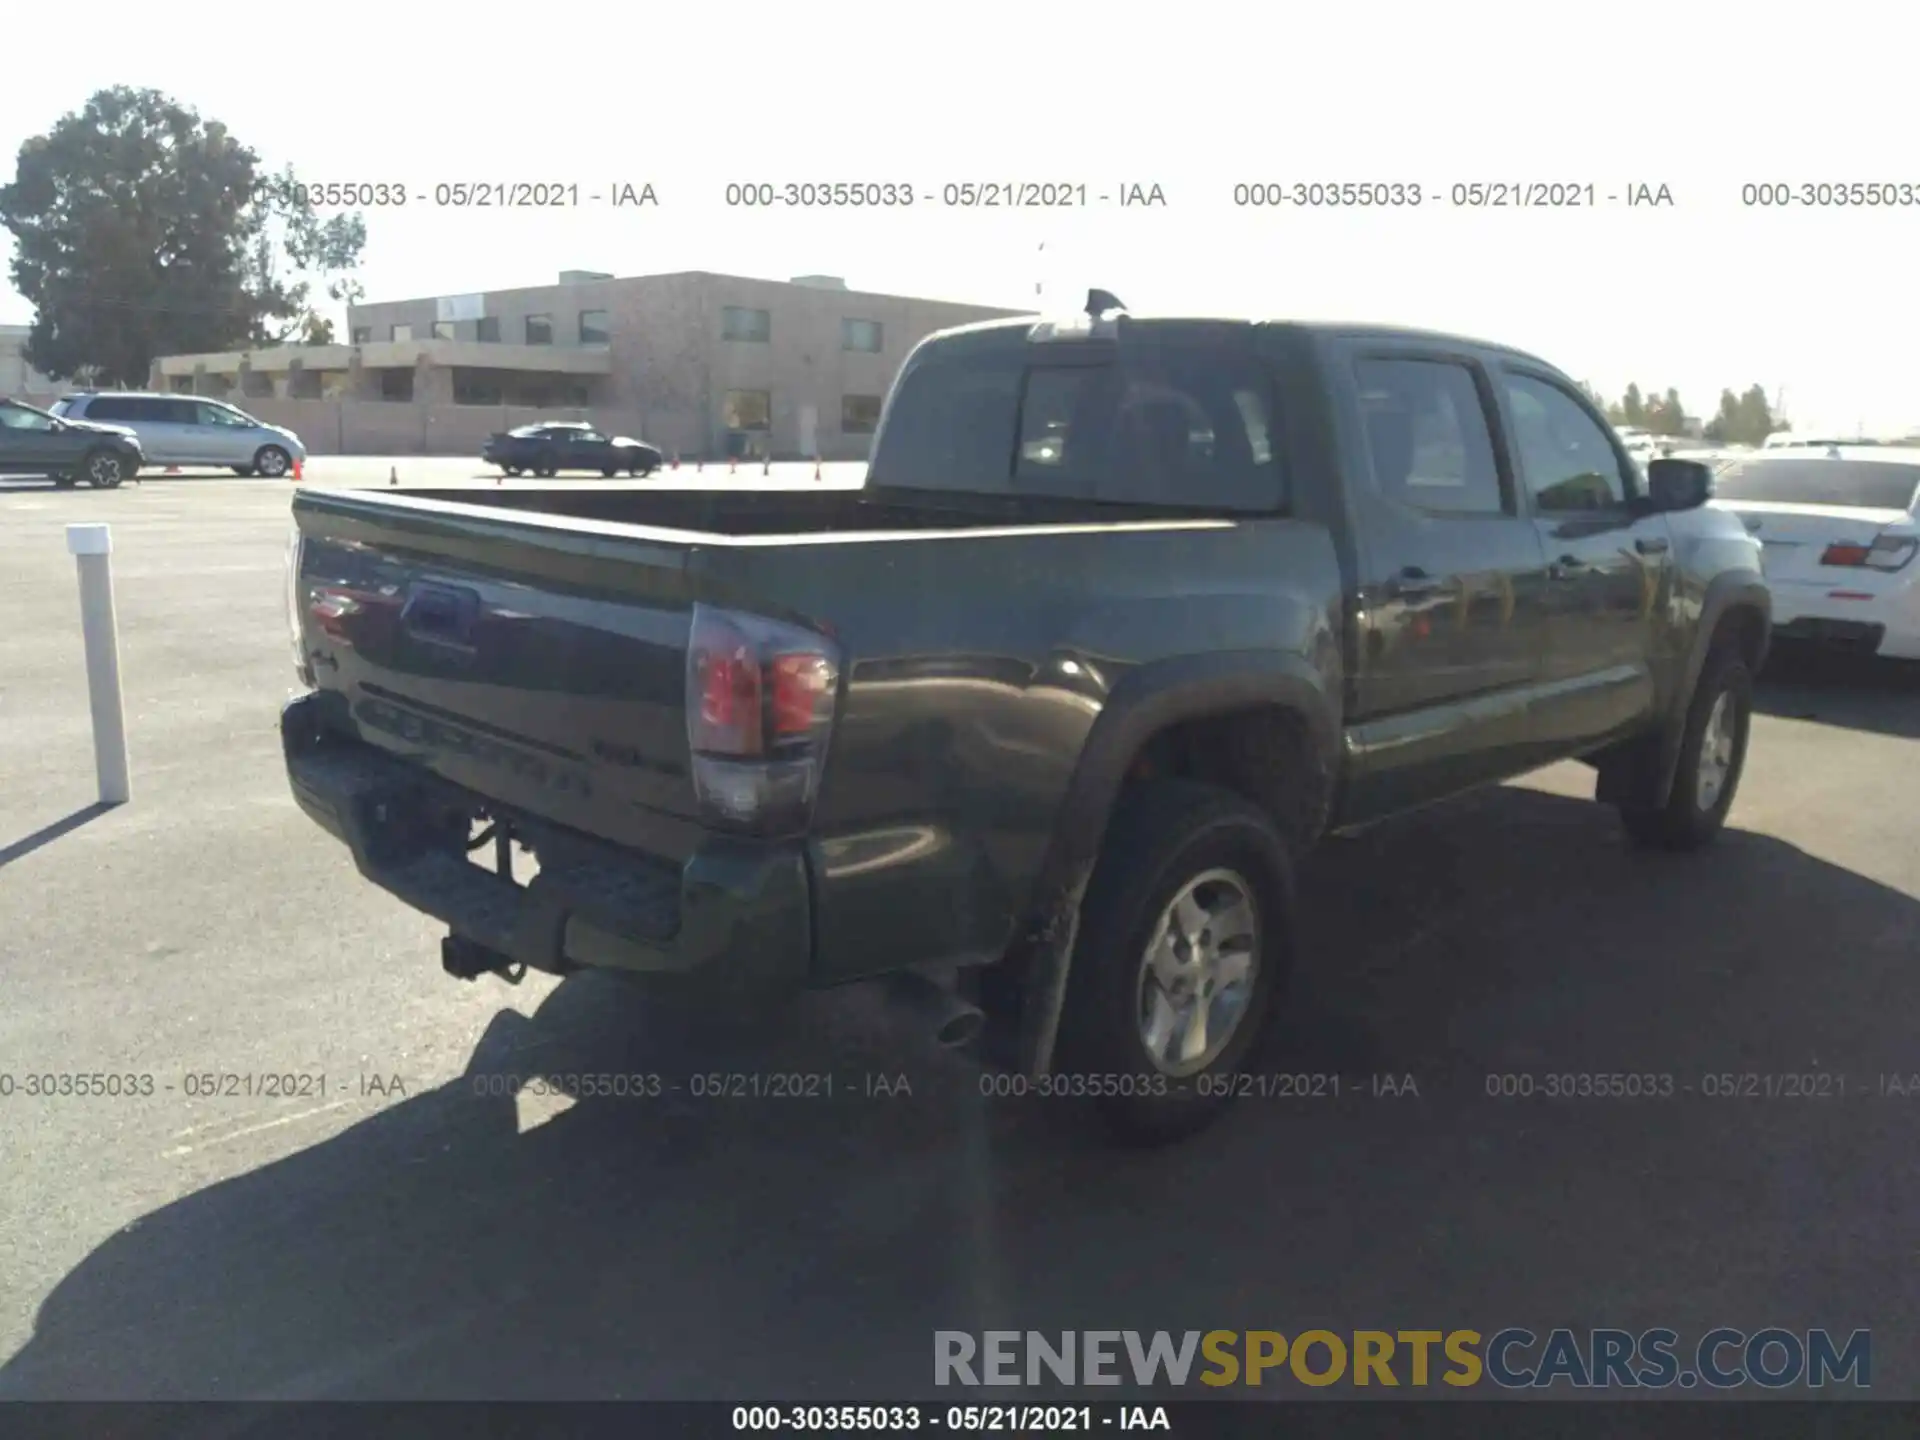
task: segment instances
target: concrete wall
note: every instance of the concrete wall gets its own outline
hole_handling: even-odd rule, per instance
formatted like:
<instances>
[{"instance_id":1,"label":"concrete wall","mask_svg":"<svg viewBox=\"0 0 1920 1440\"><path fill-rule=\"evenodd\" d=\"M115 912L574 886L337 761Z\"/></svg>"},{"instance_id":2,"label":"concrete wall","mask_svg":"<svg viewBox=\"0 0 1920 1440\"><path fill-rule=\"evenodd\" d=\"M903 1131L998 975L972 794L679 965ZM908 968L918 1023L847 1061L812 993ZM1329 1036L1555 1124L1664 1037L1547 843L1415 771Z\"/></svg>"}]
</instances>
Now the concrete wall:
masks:
<instances>
[{"instance_id":1,"label":"concrete wall","mask_svg":"<svg viewBox=\"0 0 1920 1440\"><path fill-rule=\"evenodd\" d=\"M541 421L586 420L617 434L638 435L638 417L599 410L542 409L350 400L344 401L265 399L246 401L246 410L262 421L294 430L313 455L472 455L477 460L480 447L490 434Z\"/></svg>"}]
</instances>

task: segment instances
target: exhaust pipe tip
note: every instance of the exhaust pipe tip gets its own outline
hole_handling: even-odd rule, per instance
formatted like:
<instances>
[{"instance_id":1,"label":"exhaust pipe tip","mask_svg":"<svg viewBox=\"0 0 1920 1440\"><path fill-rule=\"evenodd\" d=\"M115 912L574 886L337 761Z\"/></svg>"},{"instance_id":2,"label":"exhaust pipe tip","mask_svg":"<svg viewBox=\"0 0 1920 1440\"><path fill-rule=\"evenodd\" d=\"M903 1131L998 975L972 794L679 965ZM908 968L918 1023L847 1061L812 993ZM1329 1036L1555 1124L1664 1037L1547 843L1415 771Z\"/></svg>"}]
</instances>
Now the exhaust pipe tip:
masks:
<instances>
[{"instance_id":1,"label":"exhaust pipe tip","mask_svg":"<svg viewBox=\"0 0 1920 1440\"><path fill-rule=\"evenodd\" d=\"M951 984L943 984L921 972L908 970L892 974L883 988L896 1007L930 1032L936 1044L948 1049L962 1048L977 1039L984 1027L985 1016L981 1009L964 999Z\"/></svg>"}]
</instances>

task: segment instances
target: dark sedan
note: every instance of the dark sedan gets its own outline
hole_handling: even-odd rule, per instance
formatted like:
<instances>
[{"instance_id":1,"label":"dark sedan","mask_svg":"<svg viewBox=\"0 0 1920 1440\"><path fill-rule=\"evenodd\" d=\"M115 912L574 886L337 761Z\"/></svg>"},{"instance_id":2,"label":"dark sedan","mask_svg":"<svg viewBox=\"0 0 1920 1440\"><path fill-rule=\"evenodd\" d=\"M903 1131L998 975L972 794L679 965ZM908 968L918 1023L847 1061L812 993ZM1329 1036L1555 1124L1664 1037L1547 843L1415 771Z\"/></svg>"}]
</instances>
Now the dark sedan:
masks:
<instances>
[{"instance_id":1,"label":"dark sedan","mask_svg":"<svg viewBox=\"0 0 1920 1440\"><path fill-rule=\"evenodd\" d=\"M113 488L137 473L146 460L138 437L125 426L67 420L15 399L0 399L0 474L46 475L62 488L71 487L84 478L92 488Z\"/></svg>"},{"instance_id":2,"label":"dark sedan","mask_svg":"<svg viewBox=\"0 0 1920 1440\"><path fill-rule=\"evenodd\" d=\"M608 436L588 424L576 422L555 422L525 426L489 437L481 452L483 461L500 467L509 477L526 473L546 479L564 470L596 471L608 478L622 472L639 477L660 469L664 459L658 448L625 436Z\"/></svg>"}]
</instances>

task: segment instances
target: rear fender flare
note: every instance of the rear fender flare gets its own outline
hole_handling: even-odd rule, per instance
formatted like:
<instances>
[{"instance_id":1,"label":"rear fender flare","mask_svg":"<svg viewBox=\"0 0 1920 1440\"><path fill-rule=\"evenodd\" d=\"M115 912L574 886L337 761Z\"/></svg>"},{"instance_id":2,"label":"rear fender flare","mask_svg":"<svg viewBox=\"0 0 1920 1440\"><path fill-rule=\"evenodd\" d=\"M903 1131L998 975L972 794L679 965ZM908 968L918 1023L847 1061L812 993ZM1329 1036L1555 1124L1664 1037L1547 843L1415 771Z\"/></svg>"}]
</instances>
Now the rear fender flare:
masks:
<instances>
[{"instance_id":1,"label":"rear fender flare","mask_svg":"<svg viewBox=\"0 0 1920 1440\"><path fill-rule=\"evenodd\" d=\"M1115 805L1135 756L1156 733L1178 723L1264 706L1280 707L1299 719L1329 787L1339 773L1340 719L1336 688L1304 657L1266 652L1225 652L1156 661L1131 671L1115 685L1089 735L1057 816L1053 841L1034 892L1030 925L1022 937L1027 959L1018 1064L1023 1073L1038 1076L1050 1071L1082 903Z\"/></svg>"}]
</instances>

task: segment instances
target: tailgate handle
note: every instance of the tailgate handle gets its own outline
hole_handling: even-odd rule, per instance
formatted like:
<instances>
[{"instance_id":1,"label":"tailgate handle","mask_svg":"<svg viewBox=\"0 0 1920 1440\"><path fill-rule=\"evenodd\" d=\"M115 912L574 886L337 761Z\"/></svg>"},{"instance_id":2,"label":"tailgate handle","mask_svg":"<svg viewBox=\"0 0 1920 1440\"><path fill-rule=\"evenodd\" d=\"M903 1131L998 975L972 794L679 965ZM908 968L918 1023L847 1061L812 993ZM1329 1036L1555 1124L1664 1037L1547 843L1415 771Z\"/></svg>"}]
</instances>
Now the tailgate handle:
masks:
<instances>
[{"instance_id":1,"label":"tailgate handle","mask_svg":"<svg viewBox=\"0 0 1920 1440\"><path fill-rule=\"evenodd\" d=\"M412 590L401 614L402 627L408 635L423 642L463 651L471 651L474 624L479 608L479 596L471 590L437 585L420 585Z\"/></svg>"}]
</instances>

